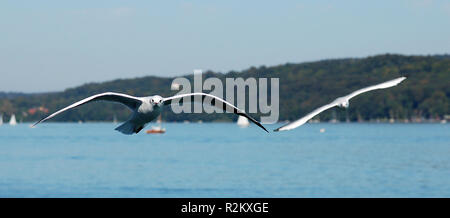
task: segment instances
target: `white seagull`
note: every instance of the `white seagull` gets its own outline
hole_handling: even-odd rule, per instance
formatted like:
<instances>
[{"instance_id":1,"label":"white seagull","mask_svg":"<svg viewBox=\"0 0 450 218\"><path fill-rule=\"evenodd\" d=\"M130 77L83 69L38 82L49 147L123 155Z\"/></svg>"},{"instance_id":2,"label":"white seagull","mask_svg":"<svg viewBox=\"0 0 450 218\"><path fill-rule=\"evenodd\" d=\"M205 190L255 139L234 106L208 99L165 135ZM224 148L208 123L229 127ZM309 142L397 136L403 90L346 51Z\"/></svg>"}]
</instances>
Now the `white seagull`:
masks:
<instances>
[{"instance_id":1,"label":"white seagull","mask_svg":"<svg viewBox=\"0 0 450 218\"><path fill-rule=\"evenodd\" d=\"M97 94L74 103L36 122L32 127L53 117L65 111L82 105L94 101L109 101L121 103L133 111L133 112L129 119L114 130L116 130L129 135L137 133L143 129L146 124L158 117L162 110L163 106L172 104L173 103L182 103L184 98L188 98L191 102L193 96L202 96L202 98L194 98L194 101L203 100L199 103L203 103L205 99L213 106L218 107L226 111L248 118L249 120L268 132L260 123L248 115L243 111L222 99L212 95L204 93L193 93L178 95L172 97L164 98L158 95L143 97L136 97L124 94L111 92L104 92L106 93Z\"/></svg>"},{"instance_id":2,"label":"white seagull","mask_svg":"<svg viewBox=\"0 0 450 218\"><path fill-rule=\"evenodd\" d=\"M280 131L291 130L298 127L302 125L315 116L320 113L330 108L337 106L347 108L349 105L349 100L354 97L360 94L370 91L378 89L383 89L395 86L407 78L405 77L401 77L396 79L395 79L379 84L360 89L351 93L350 94L336 99L330 103L316 109L305 116L293 122L287 124L281 127L274 130L275 131Z\"/></svg>"}]
</instances>

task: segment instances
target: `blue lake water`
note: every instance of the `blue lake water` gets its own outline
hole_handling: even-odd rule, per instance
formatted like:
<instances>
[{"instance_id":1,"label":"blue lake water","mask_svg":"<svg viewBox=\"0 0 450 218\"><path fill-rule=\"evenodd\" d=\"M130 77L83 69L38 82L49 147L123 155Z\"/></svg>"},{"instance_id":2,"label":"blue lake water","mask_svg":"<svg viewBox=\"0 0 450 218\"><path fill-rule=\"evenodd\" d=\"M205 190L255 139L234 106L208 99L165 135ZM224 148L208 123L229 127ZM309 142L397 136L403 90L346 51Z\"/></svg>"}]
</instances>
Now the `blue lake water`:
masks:
<instances>
[{"instance_id":1,"label":"blue lake water","mask_svg":"<svg viewBox=\"0 0 450 218\"><path fill-rule=\"evenodd\" d=\"M450 197L450 124L308 124L291 131L268 134L255 126L242 129L231 123L175 124L165 124L168 133L161 135L150 135L143 132L137 135L127 136L113 130L115 126L111 123L69 124L44 123L33 129L24 123L13 127L6 125L0 126L0 197ZM265 125L272 129L280 125ZM325 133L320 132L320 128L325 128Z\"/></svg>"}]
</instances>

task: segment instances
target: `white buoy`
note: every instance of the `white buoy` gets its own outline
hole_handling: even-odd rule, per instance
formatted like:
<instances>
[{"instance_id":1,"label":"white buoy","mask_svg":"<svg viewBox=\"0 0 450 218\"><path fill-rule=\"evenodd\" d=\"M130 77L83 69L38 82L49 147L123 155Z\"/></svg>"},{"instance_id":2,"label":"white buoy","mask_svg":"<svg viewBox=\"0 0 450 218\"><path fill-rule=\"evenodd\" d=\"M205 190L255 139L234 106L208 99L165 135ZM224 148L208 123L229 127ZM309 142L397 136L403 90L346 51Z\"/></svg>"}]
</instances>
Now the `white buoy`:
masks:
<instances>
[{"instance_id":1,"label":"white buoy","mask_svg":"<svg viewBox=\"0 0 450 218\"><path fill-rule=\"evenodd\" d=\"M242 128L248 127L250 124L247 118L242 116L239 116L238 120L237 121L237 125Z\"/></svg>"}]
</instances>

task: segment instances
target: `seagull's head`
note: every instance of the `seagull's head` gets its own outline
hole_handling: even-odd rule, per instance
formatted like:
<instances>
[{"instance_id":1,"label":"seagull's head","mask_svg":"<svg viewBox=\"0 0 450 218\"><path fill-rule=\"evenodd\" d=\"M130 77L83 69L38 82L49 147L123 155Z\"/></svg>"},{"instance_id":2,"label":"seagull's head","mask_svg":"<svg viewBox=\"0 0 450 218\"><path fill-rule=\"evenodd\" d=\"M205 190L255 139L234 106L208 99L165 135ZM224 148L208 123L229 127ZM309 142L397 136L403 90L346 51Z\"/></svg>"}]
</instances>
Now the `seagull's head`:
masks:
<instances>
[{"instance_id":1,"label":"seagull's head","mask_svg":"<svg viewBox=\"0 0 450 218\"><path fill-rule=\"evenodd\" d=\"M349 101L344 101L340 103L339 106L344 108L348 108L349 106Z\"/></svg>"},{"instance_id":2,"label":"seagull's head","mask_svg":"<svg viewBox=\"0 0 450 218\"><path fill-rule=\"evenodd\" d=\"M340 97L338 98L333 102L339 107L348 108L349 106L349 102L347 98L344 97Z\"/></svg>"},{"instance_id":3,"label":"seagull's head","mask_svg":"<svg viewBox=\"0 0 450 218\"><path fill-rule=\"evenodd\" d=\"M160 106L162 105L164 100L162 99L164 98L158 95L154 95L156 96L152 96L150 99L150 104L152 104L154 106Z\"/></svg>"}]
</instances>

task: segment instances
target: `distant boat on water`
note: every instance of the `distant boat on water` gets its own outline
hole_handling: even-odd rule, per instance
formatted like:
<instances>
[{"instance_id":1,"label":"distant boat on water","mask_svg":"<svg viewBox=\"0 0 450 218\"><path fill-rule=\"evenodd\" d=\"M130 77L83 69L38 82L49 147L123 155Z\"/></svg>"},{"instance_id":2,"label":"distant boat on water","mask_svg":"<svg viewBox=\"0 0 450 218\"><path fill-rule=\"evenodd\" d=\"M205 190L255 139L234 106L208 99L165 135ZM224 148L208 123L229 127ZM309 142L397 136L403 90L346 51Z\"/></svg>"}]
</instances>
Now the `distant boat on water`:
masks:
<instances>
[{"instance_id":1,"label":"distant boat on water","mask_svg":"<svg viewBox=\"0 0 450 218\"><path fill-rule=\"evenodd\" d=\"M239 116L239 117L237 121L237 125L240 127L244 128L249 126L250 124L247 118L242 116Z\"/></svg>"},{"instance_id":2,"label":"distant boat on water","mask_svg":"<svg viewBox=\"0 0 450 218\"><path fill-rule=\"evenodd\" d=\"M3 123L3 114L0 114L0 125L4 124Z\"/></svg>"},{"instance_id":3,"label":"distant boat on water","mask_svg":"<svg viewBox=\"0 0 450 218\"><path fill-rule=\"evenodd\" d=\"M13 113L10 119L9 124L9 125L13 126L17 125L17 122L14 114Z\"/></svg>"},{"instance_id":4,"label":"distant boat on water","mask_svg":"<svg viewBox=\"0 0 450 218\"><path fill-rule=\"evenodd\" d=\"M162 134L166 132L165 128L162 128L162 121L161 116L160 114L156 122L156 123L160 125L156 126L151 126L153 127L145 132L148 134Z\"/></svg>"}]
</instances>

